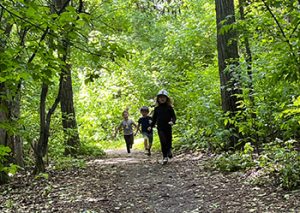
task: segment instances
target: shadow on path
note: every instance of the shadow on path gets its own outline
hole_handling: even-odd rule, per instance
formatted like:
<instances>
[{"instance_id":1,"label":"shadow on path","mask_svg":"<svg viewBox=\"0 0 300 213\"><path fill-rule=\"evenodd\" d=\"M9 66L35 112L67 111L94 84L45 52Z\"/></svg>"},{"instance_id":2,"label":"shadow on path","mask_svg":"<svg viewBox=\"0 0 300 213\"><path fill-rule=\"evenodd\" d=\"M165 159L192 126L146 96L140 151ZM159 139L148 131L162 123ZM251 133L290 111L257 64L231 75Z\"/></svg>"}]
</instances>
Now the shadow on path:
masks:
<instances>
[{"instance_id":1,"label":"shadow on path","mask_svg":"<svg viewBox=\"0 0 300 213\"><path fill-rule=\"evenodd\" d=\"M103 158L90 160L84 169L74 169L66 171L52 172L48 180L30 181L26 182L20 179L16 182L1 187L2 192L0 196L0 212L63 212L136 213L164 213L233 212L300 212L299 192L284 192L271 187L267 188L255 187L246 183L243 175L239 173L223 174L219 172L206 169L206 163L209 159L201 153L176 155L167 165L161 165L161 153L155 153L150 157L144 155L142 151L134 150L130 155L123 150L107 150L107 156Z\"/></svg>"}]
</instances>

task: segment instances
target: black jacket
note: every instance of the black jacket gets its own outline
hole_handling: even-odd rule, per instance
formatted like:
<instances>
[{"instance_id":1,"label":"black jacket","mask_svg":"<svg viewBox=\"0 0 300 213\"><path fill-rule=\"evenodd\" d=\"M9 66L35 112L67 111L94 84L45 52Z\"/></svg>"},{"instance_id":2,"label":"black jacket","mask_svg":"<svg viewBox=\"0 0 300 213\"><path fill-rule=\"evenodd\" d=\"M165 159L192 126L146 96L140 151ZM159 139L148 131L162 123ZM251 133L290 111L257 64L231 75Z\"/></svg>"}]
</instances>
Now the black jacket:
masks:
<instances>
[{"instance_id":1,"label":"black jacket","mask_svg":"<svg viewBox=\"0 0 300 213\"><path fill-rule=\"evenodd\" d=\"M160 130L171 130L172 126L168 123L171 121L175 124L176 120L176 116L173 107L170 106L166 104L161 104L156 107L155 106L154 113L152 119L153 122L152 122L151 126L154 127L156 123L157 125L157 129Z\"/></svg>"}]
</instances>

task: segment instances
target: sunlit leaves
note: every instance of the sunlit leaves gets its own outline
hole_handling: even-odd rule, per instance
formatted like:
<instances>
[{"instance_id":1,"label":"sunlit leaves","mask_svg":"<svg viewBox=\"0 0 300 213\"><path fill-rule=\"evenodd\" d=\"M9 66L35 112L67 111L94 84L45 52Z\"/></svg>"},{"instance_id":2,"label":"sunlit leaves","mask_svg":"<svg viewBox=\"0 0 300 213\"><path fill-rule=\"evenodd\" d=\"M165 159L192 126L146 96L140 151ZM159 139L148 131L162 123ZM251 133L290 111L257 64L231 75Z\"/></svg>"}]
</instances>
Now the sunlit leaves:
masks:
<instances>
[{"instance_id":1,"label":"sunlit leaves","mask_svg":"<svg viewBox=\"0 0 300 213\"><path fill-rule=\"evenodd\" d=\"M5 172L6 174L11 175L15 174L18 168L16 165L12 164L8 165L7 163L11 149L7 146L0 145L0 173Z\"/></svg>"},{"instance_id":2,"label":"sunlit leaves","mask_svg":"<svg viewBox=\"0 0 300 213\"><path fill-rule=\"evenodd\" d=\"M299 43L299 36L297 39L297 34L299 34L299 15L298 2L294 0L295 1L265 1L266 5L261 2L252 3L246 7L246 19L248 24L247 30L252 41L252 37L254 44L260 41L260 45L253 45L259 48L258 52L270 52L267 56L269 62L273 62L268 65L274 69L281 67L279 72L273 77L278 77L278 79L282 79L295 80L299 79L298 70L300 59L297 53L299 50L299 45L293 45ZM259 54L258 55L259 60L264 60L266 57L260 59ZM253 49L255 54L256 49Z\"/></svg>"}]
</instances>

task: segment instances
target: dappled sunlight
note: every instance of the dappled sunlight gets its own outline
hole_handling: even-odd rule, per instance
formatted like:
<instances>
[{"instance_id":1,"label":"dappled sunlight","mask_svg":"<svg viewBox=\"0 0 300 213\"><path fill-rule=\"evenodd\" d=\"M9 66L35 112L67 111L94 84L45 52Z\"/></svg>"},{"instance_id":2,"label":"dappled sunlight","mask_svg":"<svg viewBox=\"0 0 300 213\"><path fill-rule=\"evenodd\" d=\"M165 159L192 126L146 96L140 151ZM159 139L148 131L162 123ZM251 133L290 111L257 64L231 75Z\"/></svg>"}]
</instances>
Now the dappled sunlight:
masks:
<instances>
[{"instance_id":1,"label":"dappled sunlight","mask_svg":"<svg viewBox=\"0 0 300 213\"><path fill-rule=\"evenodd\" d=\"M260 1L240 0L147 0L29 1L0 0L0 199L0 213L23 212L133 213L262 212L300 212L300 18L299 14L300 0L264 0Z\"/></svg>"},{"instance_id":2,"label":"dappled sunlight","mask_svg":"<svg viewBox=\"0 0 300 213\"><path fill-rule=\"evenodd\" d=\"M107 155L107 157L102 159L95 159L88 162L88 164L131 164L138 163L142 161L156 160L153 158L144 155L143 149L141 149L143 142L143 138L138 138L134 140L133 150L132 148L131 153L127 153L125 147L121 149L110 149L104 150Z\"/></svg>"},{"instance_id":3,"label":"dappled sunlight","mask_svg":"<svg viewBox=\"0 0 300 213\"><path fill-rule=\"evenodd\" d=\"M141 159L135 158L133 158L129 156L129 157L125 158L127 157L114 158L104 159L99 159L93 160L88 162L88 164L118 164L123 163L128 164L132 163L130 164L138 163L142 160Z\"/></svg>"}]
</instances>

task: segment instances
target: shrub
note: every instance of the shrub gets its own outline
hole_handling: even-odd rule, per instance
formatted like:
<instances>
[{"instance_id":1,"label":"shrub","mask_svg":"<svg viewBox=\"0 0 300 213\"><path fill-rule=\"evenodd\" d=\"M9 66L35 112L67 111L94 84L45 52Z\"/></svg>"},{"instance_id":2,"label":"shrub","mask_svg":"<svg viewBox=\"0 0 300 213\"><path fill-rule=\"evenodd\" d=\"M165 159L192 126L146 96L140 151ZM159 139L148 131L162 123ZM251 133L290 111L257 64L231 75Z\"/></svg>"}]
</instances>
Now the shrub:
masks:
<instances>
[{"instance_id":1,"label":"shrub","mask_svg":"<svg viewBox=\"0 0 300 213\"><path fill-rule=\"evenodd\" d=\"M9 154L11 151L11 149L10 148L6 146L0 145L0 183L4 183L8 180L8 176L12 174L15 174L17 170L17 165L13 164L9 164L7 163L8 161Z\"/></svg>"},{"instance_id":2,"label":"shrub","mask_svg":"<svg viewBox=\"0 0 300 213\"><path fill-rule=\"evenodd\" d=\"M246 143L244 147L244 151L242 152L237 151L233 153L228 153L222 154L217 157L214 162L214 166L222 171L232 172L241 170L245 170L248 168L252 167L256 164L255 163L252 156L253 156L253 147L249 144L251 143Z\"/></svg>"},{"instance_id":3,"label":"shrub","mask_svg":"<svg viewBox=\"0 0 300 213\"><path fill-rule=\"evenodd\" d=\"M294 189L299 188L300 184L300 157L299 152L294 147L296 140L291 140L284 142L278 139L275 141L265 146L264 150L262 154L259 158L259 166L264 167L270 168L269 170L273 173L275 177L277 177L279 184L285 189L291 190Z\"/></svg>"}]
</instances>

